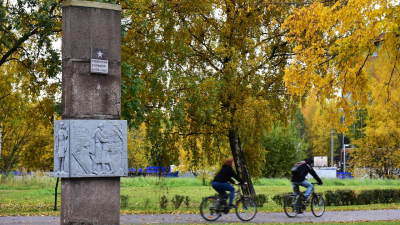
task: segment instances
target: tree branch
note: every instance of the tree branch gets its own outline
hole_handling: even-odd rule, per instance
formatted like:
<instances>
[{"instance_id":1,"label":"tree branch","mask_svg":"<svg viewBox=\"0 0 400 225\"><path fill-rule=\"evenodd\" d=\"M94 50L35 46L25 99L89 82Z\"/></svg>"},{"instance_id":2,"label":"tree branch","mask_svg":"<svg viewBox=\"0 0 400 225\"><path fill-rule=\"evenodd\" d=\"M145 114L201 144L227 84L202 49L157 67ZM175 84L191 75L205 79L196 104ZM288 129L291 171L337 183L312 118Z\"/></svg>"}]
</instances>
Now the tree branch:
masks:
<instances>
[{"instance_id":1,"label":"tree branch","mask_svg":"<svg viewBox=\"0 0 400 225\"><path fill-rule=\"evenodd\" d=\"M4 54L0 60L0 67L5 63L8 57L12 54L27 40L32 36L38 33L38 29L36 26L34 29L29 32L25 34L19 39L18 40L11 49L10 49Z\"/></svg>"}]
</instances>

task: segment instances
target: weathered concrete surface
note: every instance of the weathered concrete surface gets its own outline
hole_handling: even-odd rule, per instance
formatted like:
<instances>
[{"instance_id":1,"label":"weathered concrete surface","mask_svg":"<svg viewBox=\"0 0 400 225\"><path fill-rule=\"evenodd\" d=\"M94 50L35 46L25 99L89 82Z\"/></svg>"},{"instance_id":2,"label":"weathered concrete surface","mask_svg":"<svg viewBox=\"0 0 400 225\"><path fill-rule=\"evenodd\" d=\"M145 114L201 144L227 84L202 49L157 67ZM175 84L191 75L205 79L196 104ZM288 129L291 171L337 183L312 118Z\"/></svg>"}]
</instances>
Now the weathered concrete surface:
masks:
<instances>
[{"instance_id":1,"label":"weathered concrete surface","mask_svg":"<svg viewBox=\"0 0 400 225\"><path fill-rule=\"evenodd\" d=\"M69 6L62 8L63 21L62 54L62 119L78 119L82 118L95 119L120 119L121 77L121 12L117 10L113 10L98 8ZM109 75L90 74L90 62L91 48L99 48L108 49ZM91 4L95 7L97 3L86 3Z\"/></svg>"},{"instance_id":2,"label":"weathered concrete surface","mask_svg":"<svg viewBox=\"0 0 400 225\"><path fill-rule=\"evenodd\" d=\"M276 223L284 223L319 222L341 222L364 221L400 220L400 210L372 210L368 211L336 211L326 212L323 216L318 218L313 216L311 212L307 212L294 218L289 218L283 213L258 213L254 219L250 223L262 224L265 223L271 224ZM121 215L121 224L186 224L225 223L242 223L235 214L229 213L231 214L224 215L214 222L205 221L199 214L164 214L142 215ZM42 217L37 216L35 217L0 217L0 224L10 225L13 224L47 224L45 225L59 224L59 220L58 217L52 217L48 216Z\"/></svg>"},{"instance_id":3,"label":"weathered concrete surface","mask_svg":"<svg viewBox=\"0 0 400 225\"><path fill-rule=\"evenodd\" d=\"M61 198L62 205L61 206L61 224L119 224L120 220L120 177L97 178L63 178L61 182L62 187Z\"/></svg>"},{"instance_id":4,"label":"weathered concrete surface","mask_svg":"<svg viewBox=\"0 0 400 225\"><path fill-rule=\"evenodd\" d=\"M63 32L62 43L62 119L119 120L121 115L120 111L121 85L121 9L115 5L84 1L67 0L63 3L62 14L63 20L62 28ZM62 178L61 217L59 223L64 224L120 224L120 177L113 178ZM107 49L108 74L90 74L90 58L92 48ZM70 143L73 147L77 143Z\"/></svg>"}]
</instances>

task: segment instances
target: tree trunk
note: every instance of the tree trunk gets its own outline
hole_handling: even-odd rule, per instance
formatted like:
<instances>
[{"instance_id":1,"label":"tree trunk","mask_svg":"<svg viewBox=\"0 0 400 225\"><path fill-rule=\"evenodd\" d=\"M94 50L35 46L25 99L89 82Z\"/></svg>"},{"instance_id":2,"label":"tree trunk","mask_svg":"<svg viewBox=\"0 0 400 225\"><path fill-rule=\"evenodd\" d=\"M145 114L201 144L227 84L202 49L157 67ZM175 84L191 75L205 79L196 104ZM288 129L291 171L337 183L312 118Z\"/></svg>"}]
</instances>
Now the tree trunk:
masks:
<instances>
[{"instance_id":1,"label":"tree trunk","mask_svg":"<svg viewBox=\"0 0 400 225\"><path fill-rule=\"evenodd\" d=\"M1 123L0 125L0 161L1 159L2 142L2 132L3 128L2 130L3 125Z\"/></svg>"},{"instance_id":2,"label":"tree trunk","mask_svg":"<svg viewBox=\"0 0 400 225\"><path fill-rule=\"evenodd\" d=\"M232 128L229 132L229 137L230 145L237 173L244 181L248 183L248 185L247 186L243 186L243 194L246 195L252 195L256 194L255 190L253 185L247 168L243 150L241 145L239 136L234 128Z\"/></svg>"}]
</instances>

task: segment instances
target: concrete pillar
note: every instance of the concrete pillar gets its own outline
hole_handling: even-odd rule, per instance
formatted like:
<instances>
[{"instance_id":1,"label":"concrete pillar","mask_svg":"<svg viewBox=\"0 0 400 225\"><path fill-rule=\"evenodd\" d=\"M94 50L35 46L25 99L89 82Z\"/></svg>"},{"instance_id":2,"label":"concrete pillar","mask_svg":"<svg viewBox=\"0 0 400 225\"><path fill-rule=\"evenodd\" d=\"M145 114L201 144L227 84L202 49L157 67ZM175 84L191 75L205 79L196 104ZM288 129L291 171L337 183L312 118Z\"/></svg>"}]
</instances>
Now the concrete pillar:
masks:
<instances>
[{"instance_id":1,"label":"concrete pillar","mask_svg":"<svg viewBox=\"0 0 400 225\"><path fill-rule=\"evenodd\" d=\"M120 120L121 72L121 7L117 5L73 0L63 1L62 14L62 27L63 31L62 42L62 119L115 120ZM61 224L120 224L120 177L84 177L82 178L62 178L61 209ZM103 55L108 62L108 72L101 74L91 73L91 57L94 49L101 49Z\"/></svg>"}]
</instances>

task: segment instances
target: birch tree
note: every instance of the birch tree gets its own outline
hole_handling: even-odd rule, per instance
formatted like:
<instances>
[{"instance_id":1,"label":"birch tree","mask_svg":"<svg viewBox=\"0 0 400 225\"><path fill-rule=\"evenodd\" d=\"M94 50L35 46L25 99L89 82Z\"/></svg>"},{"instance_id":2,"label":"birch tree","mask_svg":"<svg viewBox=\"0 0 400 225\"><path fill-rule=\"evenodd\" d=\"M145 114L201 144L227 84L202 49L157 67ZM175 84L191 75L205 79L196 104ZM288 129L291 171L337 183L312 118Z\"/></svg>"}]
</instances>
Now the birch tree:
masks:
<instances>
[{"instance_id":1,"label":"birch tree","mask_svg":"<svg viewBox=\"0 0 400 225\"><path fill-rule=\"evenodd\" d=\"M136 124L143 120L147 124L153 150L161 152L165 160L178 160L174 155L179 154L178 148L173 143L180 143L183 148L189 152L191 166L200 168L200 164L205 162L211 165L220 165L225 157L233 157L238 174L249 184L244 193L250 194L255 193L250 177L260 177L264 150L262 146L262 137L273 121L281 120L286 122L294 99L287 95L283 80L284 69L289 55L290 44L283 40L285 33L280 28L290 9L286 4L269 4L263 1L249 1L245 0L229 1L210 0L202 1L141 1L121 1L125 18L123 44L123 116ZM161 126L160 120L164 129L157 129Z\"/></svg>"}]
</instances>

